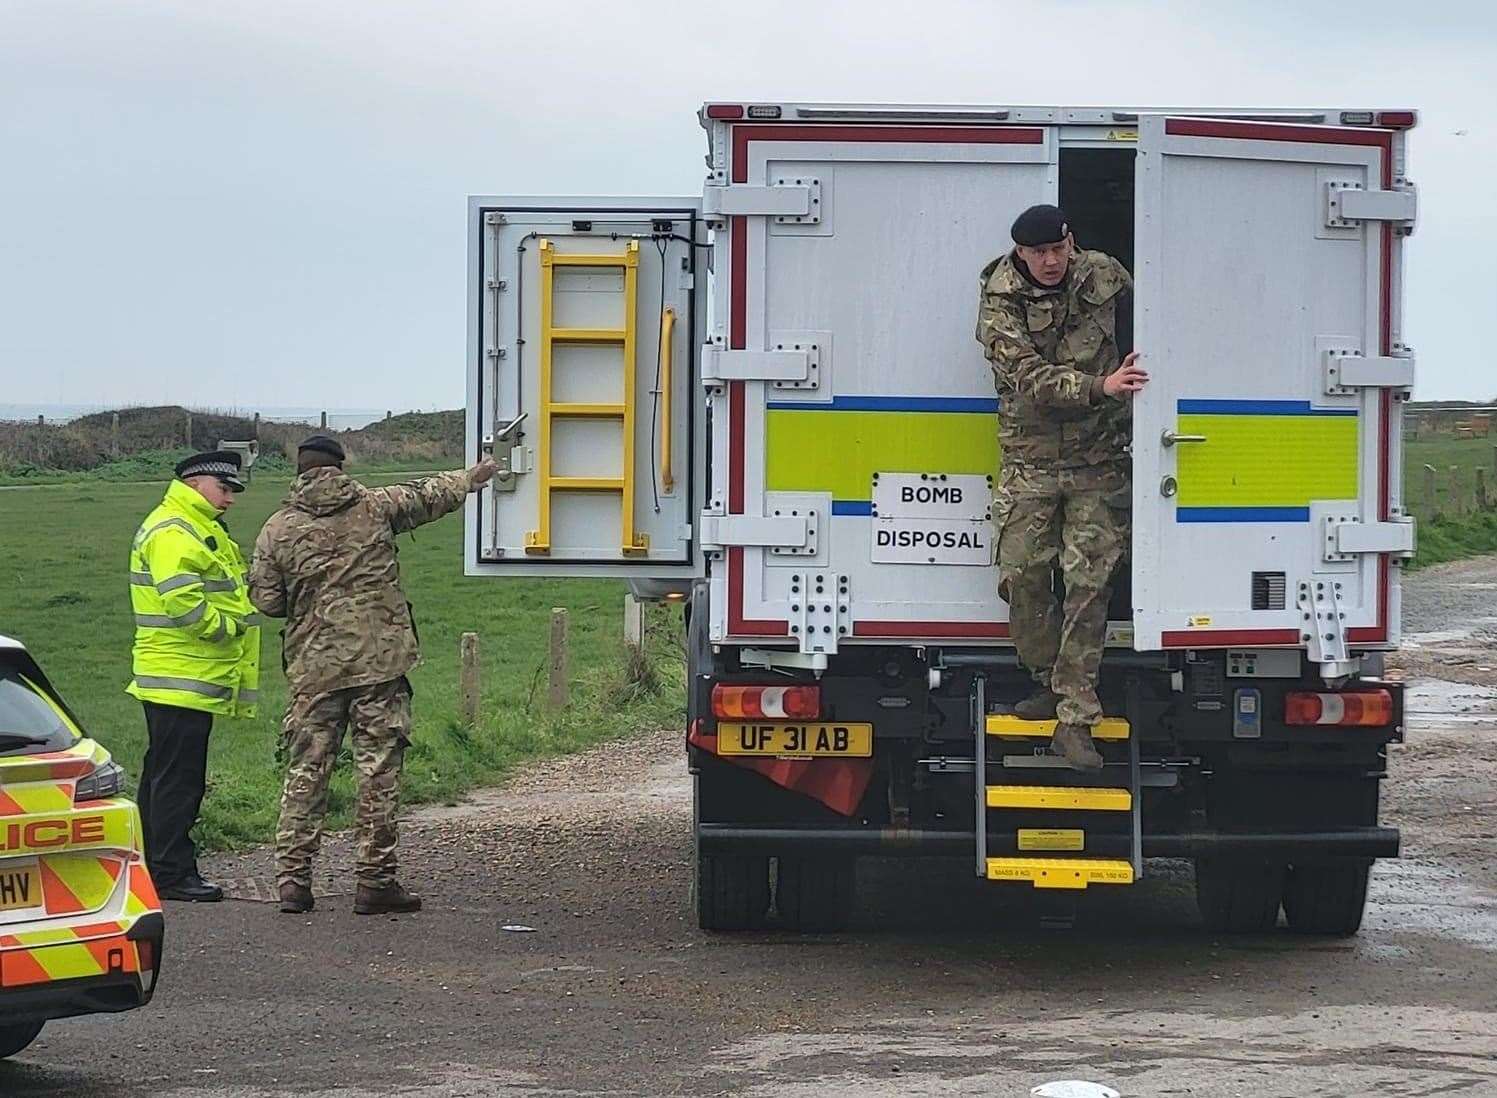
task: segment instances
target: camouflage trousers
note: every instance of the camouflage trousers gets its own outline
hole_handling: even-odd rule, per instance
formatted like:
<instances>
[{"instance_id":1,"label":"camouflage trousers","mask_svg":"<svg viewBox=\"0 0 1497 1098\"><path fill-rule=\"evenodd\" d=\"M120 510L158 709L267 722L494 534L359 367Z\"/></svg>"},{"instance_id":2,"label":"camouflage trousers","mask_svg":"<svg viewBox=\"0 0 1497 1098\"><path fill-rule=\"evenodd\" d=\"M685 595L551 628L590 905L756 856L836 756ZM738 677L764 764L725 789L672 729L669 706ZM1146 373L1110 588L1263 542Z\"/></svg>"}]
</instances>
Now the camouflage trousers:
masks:
<instances>
[{"instance_id":1,"label":"camouflage trousers","mask_svg":"<svg viewBox=\"0 0 1497 1098\"><path fill-rule=\"evenodd\" d=\"M1128 549L1131 491L1126 468L1111 465L1049 470L1015 464L1003 467L994 515L999 518L1000 592L1009 604L1011 633L1019 658L1039 682L1059 695L1058 716L1061 722L1094 726L1103 716L1095 689L1105 641L1108 602L1114 571ZM1058 562L1064 583L1064 605L1060 605L1052 588L1052 572Z\"/></svg>"},{"instance_id":2,"label":"camouflage trousers","mask_svg":"<svg viewBox=\"0 0 1497 1098\"><path fill-rule=\"evenodd\" d=\"M282 728L282 743L288 759L276 837L277 885L292 883L310 887L313 860L319 848L331 777L346 727L350 732L358 787L356 817L358 882L379 888L395 881L399 779L411 726L411 688L405 676L382 683L291 698Z\"/></svg>"}]
</instances>

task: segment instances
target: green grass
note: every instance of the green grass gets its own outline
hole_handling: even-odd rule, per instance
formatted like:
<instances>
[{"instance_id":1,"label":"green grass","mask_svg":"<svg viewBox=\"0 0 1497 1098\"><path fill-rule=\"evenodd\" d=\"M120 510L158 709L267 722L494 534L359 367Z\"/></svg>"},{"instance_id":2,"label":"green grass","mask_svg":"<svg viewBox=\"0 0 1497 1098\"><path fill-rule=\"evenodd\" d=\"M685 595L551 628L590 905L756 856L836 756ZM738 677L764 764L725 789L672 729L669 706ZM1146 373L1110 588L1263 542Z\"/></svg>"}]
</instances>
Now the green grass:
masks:
<instances>
[{"instance_id":1,"label":"green grass","mask_svg":"<svg viewBox=\"0 0 1497 1098\"><path fill-rule=\"evenodd\" d=\"M1497 467L1494 463L1494 438L1457 439L1452 434L1405 440L1404 499L1405 509L1417 518L1417 553L1410 567L1415 568L1497 551L1497 510L1475 511L1476 469L1484 469L1489 501L1497 508ZM1426 469L1426 464L1436 469L1432 479ZM1450 468L1457 470L1453 481Z\"/></svg>"},{"instance_id":2,"label":"green grass","mask_svg":"<svg viewBox=\"0 0 1497 1098\"><path fill-rule=\"evenodd\" d=\"M400 538L402 579L417 616L426 661L410 675L415 691L415 729L404 772L403 796L407 803L451 801L473 786L494 783L519 761L580 748L638 730L680 725L683 701L679 610L660 608L652 613L648 648L661 682L654 692L630 686L622 637L623 583L604 580L475 579L462 577L460 512ZM130 541L142 517L159 501L165 483L137 484L92 480L29 491L0 492L0 632L24 641L95 736L135 775L144 752L145 733L140 704L122 691L129 679L133 628L125 576ZM211 741L210 787L198 833L206 846L223 847L267 840L273 833L282 772L275 755L285 695L277 627L264 630L260 714L255 720L217 720ZM569 608L573 705L561 714L545 710L544 668L551 607ZM261 476L239 499L227 520L246 552L286 489L286 478ZM475 730L461 726L457 699L459 637L467 630L481 635L483 716ZM344 750L330 798L332 826L347 824L355 800L350 755ZM368 474L372 482L390 483L397 474Z\"/></svg>"}]
</instances>

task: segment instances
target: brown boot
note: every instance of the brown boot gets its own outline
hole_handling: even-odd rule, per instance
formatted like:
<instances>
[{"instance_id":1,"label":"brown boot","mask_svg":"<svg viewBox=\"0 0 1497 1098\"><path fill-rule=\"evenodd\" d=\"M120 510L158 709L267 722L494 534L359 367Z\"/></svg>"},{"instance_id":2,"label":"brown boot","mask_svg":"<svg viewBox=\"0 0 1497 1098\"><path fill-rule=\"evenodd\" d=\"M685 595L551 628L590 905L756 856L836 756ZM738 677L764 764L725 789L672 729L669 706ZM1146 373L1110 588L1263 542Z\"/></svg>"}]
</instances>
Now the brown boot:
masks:
<instances>
[{"instance_id":1,"label":"brown boot","mask_svg":"<svg viewBox=\"0 0 1497 1098\"><path fill-rule=\"evenodd\" d=\"M307 913L313 910L315 906L315 900L310 887L289 882L279 885L280 912L291 914Z\"/></svg>"},{"instance_id":2,"label":"brown boot","mask_svg":"<svg viewBox=\"0 0 1497 1098\"><path fill-rule=\"evenodd\" d=\"M357 885L354 904L355 913L365 915L399 913L411 913L421 910L422 904L420 897L408 892L396 881L386 886L380 887L369 886L361 883Z\"/></svg>"},{"instance_id":3,"label":"brown boot","mask_svg":"<svg viewBox=\"0 0 1497 1098\"><path fill-rule=\"evenodd\" d=\"M1033 721L1055 719L1057 715L1058 696L1047 687L1040 687L1030 695L1014 705L1013 710L1014 714L1022 719Z\"/></svg>"},{"instance_id":4,"label":"brown boot","mask_svg":"<svg viewBox=\"0 0 1497 1098\"><path fill-rule=\"evenodd\" d=\"M1105 763L1096 748L1089 729L1082 725L1060 723L1054 732L1051 743L1051 751L1065 758L1072 768L1079 771L1100 771Z\"/></svg>"}]
</instances>

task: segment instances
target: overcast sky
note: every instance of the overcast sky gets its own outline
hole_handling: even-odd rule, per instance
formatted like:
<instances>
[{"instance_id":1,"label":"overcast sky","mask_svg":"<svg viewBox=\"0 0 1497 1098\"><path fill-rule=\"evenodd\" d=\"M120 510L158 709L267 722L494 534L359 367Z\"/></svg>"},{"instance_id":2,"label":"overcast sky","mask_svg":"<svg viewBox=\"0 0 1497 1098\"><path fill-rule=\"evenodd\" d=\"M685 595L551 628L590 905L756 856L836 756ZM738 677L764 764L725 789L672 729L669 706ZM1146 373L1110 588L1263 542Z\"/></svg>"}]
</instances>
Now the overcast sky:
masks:
<instances>
[{"instance_id":1,"label":"overcast sky","mask_svg":"<svg viewBox=\"0 0 1497 1098\"><path fill-rule=\"evenodd\" d=\"M1366 0L1353 4L903 0L468 2L129 0L0 0L0 401L405 408L458 407L463 401L465 196L471 193L699 193L705 141L693 115L704 99L1017 103L1419 107L1410 170L1421 189L1420 225L1409 247L1406 336L1419 355L1420 399L1497 396L1497 371L1487 359L1497 245L1497 130L1497 17L1491 4Z\"/></svg>"}]
</instances>

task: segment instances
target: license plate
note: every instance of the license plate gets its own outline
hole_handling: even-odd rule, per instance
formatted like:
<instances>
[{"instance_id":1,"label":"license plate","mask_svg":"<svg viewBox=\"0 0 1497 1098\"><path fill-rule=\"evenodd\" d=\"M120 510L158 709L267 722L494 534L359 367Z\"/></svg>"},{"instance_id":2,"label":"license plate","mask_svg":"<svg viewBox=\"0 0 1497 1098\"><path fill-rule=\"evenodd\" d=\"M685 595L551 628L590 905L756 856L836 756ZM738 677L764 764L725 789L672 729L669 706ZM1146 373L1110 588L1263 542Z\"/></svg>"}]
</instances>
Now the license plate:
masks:
<instances>
[{"instance_id":1,"label":"license plate","mask_svg":"<svg viewBox=\"0 0 1497 1098\"><path fill-rule=\"evenodd\" d=\"M833 722L783 723L720 722L718 728L718 752L724 755L755 756L792 756L813 757L834 756L867 757L872 755L873 727L871 723L837 723Z\"/></svg>"},{"instance_id":2,"label":"license plate","mask_svg":"<svg viewBox=\"0 0 1497 1098\"><path fill-rule=\"evenodd\" d=\"M0 868L0 911L6 911L40 907L43 902L41 880L36 862L24 865Z\"/></svg>"}]
</instances>

